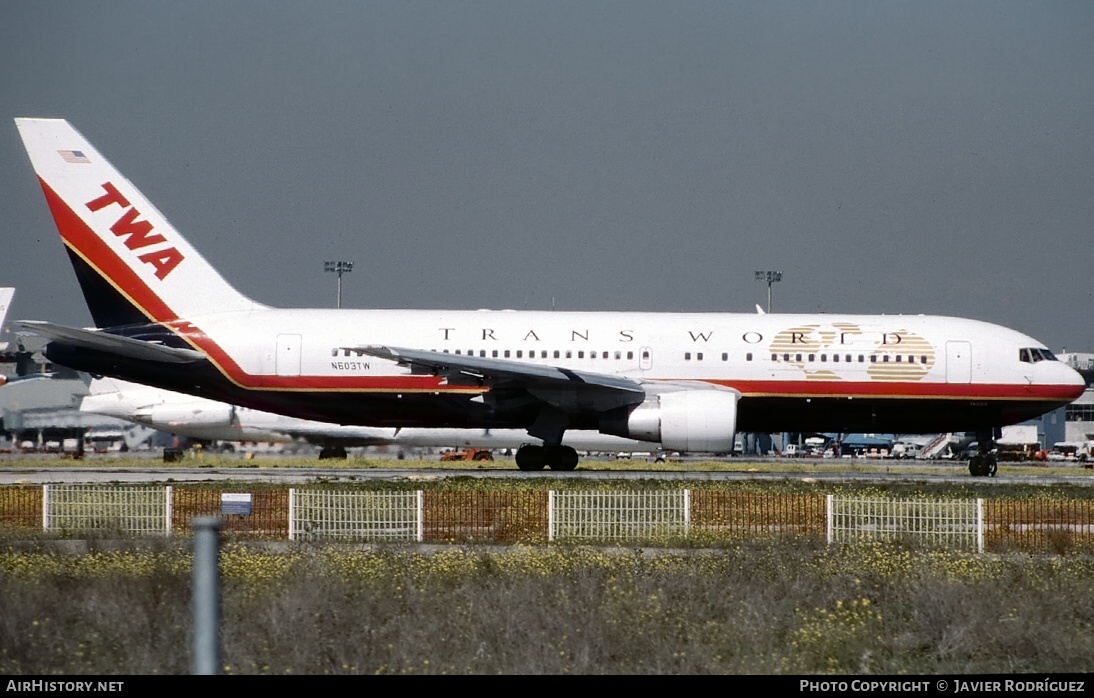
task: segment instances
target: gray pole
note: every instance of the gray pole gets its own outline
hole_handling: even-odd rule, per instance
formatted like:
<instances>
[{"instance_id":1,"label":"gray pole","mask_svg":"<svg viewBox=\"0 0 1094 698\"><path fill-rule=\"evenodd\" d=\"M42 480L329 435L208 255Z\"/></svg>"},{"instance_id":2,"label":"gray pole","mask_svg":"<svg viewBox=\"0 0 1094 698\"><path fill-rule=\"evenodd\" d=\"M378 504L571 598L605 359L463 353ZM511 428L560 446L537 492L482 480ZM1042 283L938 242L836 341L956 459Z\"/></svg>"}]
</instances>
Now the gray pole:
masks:
<instances>
[{"instance_id":1,"label":"gray pole","mask_svg":"<svg viewBox=\"0 0 1094 698\"><path fill-rule=\"evenodd\" d=\"M353 268L353 262L341 260L324 261L324 271L338 274L337 275L336 307L341 309L341 283L343 274L351 272Z\"/></svg>"},{"instance_id":2,"label":"gray pole","mask_svg":"<svg viewBox=\"0 0 1094 698\"><path fill-rule=\"evenodd\" d=\"M220 611L219 574L218 566L220 519L215 517L199 517L192 520L194 535L193 581L192 586L193 622L192 675L219 675L220 640L219 635Z\"/></svg>"},{"instance_id":3,"label":"gray pole","mask_svg":"<svg viewBox=\"0 0 1094 698\"><path fill-rule=\"evenodd\" d=\"M759 281L764 281L767 285L767 313L770 314L772 305L772 285L776 282L781 281L782 271L763 271L757 270L755 273L755 279Z\"/></svg>"}]
</instances>

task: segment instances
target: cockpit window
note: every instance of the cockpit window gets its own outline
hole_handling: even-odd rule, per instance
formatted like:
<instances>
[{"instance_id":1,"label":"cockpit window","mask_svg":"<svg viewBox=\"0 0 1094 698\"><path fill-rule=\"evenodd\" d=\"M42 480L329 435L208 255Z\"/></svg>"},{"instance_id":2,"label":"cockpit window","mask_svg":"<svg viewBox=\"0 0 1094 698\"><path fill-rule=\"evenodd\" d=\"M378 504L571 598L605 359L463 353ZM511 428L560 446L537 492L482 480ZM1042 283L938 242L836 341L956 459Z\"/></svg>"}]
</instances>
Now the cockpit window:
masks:
<instances>
[{"instance_id":1,"label":"cockpit window","mask_svg":"<svg viewBox=\"0 0 1094 698\"><path fill-rule=\"evenodd\" d=\"M1020 361L1030 363L1034 363L1042 361L1056 361L1057 359L1053 353L1047 349L1037 348L1022 348L1020 351Z\"/></svg>"}]
</instances>

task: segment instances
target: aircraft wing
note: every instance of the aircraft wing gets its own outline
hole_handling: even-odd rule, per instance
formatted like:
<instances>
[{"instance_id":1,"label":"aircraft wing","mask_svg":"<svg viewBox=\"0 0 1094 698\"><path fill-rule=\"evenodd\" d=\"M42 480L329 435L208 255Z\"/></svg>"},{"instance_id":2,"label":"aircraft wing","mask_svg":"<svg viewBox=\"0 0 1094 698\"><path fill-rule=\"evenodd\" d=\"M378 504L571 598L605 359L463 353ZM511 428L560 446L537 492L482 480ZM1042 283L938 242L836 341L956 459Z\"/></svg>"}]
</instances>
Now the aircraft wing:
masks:
<instances>
[{"instance_id":1,"label":"aircraft wing","mask_svg":"<svg viewBox=\"0 0 1094 698\"><path fill-rule=\"evenodd\" d=\"M349 347L350 350L393 361L414 371L444 377L451 385L477 385L494 390L515 389L529 394L545 402L564 409L573 406L575 401L585 408L604 410L640 404L645 400L646 390L640 382L629 378L515 361L384 346Z\"/></svg>"},{"instance_id":2,"label":"aircraft wing","mask_svg":"<svg viewBox=\"0 0 1094 698\"><path fill-rule=\"evenodd\" d=\"M102 331L74 328L41 321L19 321L19 325L36 334L53 341L82 348L115 354L129 358L164 363L180 364L197 362L207 358L203 353L190 349L169 347L162 344L110 334Z\"/></svg>"}]
</instances>

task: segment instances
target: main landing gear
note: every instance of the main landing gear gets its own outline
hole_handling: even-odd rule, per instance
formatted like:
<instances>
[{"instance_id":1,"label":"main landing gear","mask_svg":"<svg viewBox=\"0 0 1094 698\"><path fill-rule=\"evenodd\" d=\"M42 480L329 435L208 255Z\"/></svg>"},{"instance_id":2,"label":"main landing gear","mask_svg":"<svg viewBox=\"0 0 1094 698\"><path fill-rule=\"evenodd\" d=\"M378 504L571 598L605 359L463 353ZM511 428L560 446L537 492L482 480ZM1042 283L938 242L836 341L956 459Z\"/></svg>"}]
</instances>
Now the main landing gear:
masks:
<instances>
[{"instance_id":1,"label":"main landing gear","mask_svg":"<svg viewBox=\"0 0 1094 698\"><path fill-rule=\"evenodd\" d=\"M971 456L969 460L969 467L970 475L974 477L995 477L997 470L996 442L995 444L996 432L977 432L978 448L978 453Z\"/></svg>"},{"instance_id":2,"label":"main landing gear","mask_svg":"<svg viewBox=\"0 0 1094 698\"><path fill-rule=\"evenodd\" d=\"M338 459L345 460L348 456L345 448L340 446L329 446L321 448L319 456L319 460L332 459Z\"/></svg>"},{"instance_id":3,"label":"main landing gear","mask_svg":"<svg viewBox=\"0 0 1094 698\"><path fill-rule=\"evenodd\" d=\"M522 471L539 471L547 467L557 471L572 471L576 469L579 458L576 450L571 447L559 445L553 446L540 446L527 444L520 447L516 453L515 458L518 468Z\"/></svg>"}]
</instances>

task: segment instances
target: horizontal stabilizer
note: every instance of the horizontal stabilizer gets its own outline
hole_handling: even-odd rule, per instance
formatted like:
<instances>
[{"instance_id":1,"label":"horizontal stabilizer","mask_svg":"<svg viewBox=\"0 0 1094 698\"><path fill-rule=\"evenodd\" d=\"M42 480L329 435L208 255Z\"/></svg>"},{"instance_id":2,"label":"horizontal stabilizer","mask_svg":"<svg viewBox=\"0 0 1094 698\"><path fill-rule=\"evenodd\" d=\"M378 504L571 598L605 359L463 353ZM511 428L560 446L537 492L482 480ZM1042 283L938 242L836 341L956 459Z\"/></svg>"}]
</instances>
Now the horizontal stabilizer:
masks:
<instances>
[{"instance_id":1,"label":"horizontal stabilizer","mask_svg":"<svg viewBox=\"0 0 1094 698\"><path fill-rule=\"evenodd\" d=\"M139 360L178 364L198 362L207 358L203 353L190 349L168 347L162 344L129 338L100 331L76 328L40 321L20 321L18 324L29 331L53 341L63 344Z\"/></svg>"}]
</instances>

